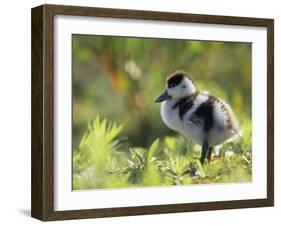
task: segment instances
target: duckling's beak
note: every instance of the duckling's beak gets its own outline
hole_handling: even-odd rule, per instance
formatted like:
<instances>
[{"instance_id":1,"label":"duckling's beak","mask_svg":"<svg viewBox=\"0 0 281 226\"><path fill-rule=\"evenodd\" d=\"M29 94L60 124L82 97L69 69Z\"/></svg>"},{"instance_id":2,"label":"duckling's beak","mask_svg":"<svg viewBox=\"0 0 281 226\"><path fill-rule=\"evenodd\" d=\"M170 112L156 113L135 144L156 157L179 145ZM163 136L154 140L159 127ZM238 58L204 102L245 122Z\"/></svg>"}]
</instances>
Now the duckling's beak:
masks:
<instances>
[{"instance_id":1,"label":"duckling's beak","mask_svg":"<svg viewBox=\"0 0 281 226\"><path fill-rule=\"evenodd\" d=\"M165 90L154 102L157 103L162 102L166 100L171 99L171 97L168 93L166 89Z\"/></svg>"}]
</instances>

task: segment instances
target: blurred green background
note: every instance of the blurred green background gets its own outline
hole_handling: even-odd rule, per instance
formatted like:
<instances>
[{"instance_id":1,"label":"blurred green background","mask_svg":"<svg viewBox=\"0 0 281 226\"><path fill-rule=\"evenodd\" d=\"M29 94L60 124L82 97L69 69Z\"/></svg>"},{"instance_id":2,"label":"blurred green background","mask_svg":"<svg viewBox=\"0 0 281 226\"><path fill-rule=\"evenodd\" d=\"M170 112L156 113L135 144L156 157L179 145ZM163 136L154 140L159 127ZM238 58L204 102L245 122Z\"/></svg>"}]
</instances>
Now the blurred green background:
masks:
<instances>
[{"instance_id":1,"label":"blurred green background","mask_svg":"<svg viewBox=\"0 0 281 226\"><path fill-rule=\"evenodd\" d=\"M81 35L72 35L73 107L73 189L114 188L120 187L143 186L178 185L251 181L252 175L251 122L251 43L241 43L186 40L179 40ZM227 143L215 149L212 161L202 166L198 160L200 156L200 148L177 133L167 128L162 121L160 114L160 105L153 103L154 99L159 96L165 86L166 76L178 70L183 70L191 74L198 90L207 90L213 95L220 97L230 104L236 115L244 133L242 139ZM190 174L189 168L193 164L197 170L196 175Z\"/></svg>"},{"instance_id":2,"label":"blurred green background","mask_svg":"<svg viewBox=\"0 0 281 226\"><path fill-rule=\"evenodd\" d=\"M122 134L131 146L147 146L157 137L174 133L162 123L159 111L160 105L152 103L165 87L165 81L167 76L177 70L183 70L190 73L198 89L205 89L214 95L221 97L231 105L239 120L250 117L251 111L251 44L243 43L177 40L137 38L112 37L85 35L73 35L73 147L76 148L89 121L93 119L98 113L102 116L125 125Z\"/></svg>"}]
</instances>

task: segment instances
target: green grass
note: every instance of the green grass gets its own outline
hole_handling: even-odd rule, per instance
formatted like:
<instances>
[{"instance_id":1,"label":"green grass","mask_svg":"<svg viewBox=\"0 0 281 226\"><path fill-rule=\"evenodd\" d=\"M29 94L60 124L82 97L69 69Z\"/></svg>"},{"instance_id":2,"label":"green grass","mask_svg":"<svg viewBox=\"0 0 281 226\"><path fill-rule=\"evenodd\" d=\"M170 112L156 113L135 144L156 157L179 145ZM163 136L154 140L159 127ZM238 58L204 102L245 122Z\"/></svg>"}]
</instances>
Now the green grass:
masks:
<instances>
[{"instance_id":1,"label":"green grass","mask_svg":"<svg viewBox=\"0 0 281 226\"><path fill-rule=\"evenodd\" d=\"M200 147L179 135L175 137L168 136L155 140L150 147L141 147L127 148L123 145L119 135L122 130L122 125L110 122L106 119L101 120L98 115L94 121L90 123L78 147L73 153L73 190L86 189L111 188L172 185L206 184L219 183L242 182L251 181L252 175L251 129L251 124L250 120L246 120L241 126L244 133L241 139L226 143L216 149L211 161L206 163L202 166L199 161L200 153ZM189 172L190 166L194 166L197 170L195 175Z\"/></svg>"}]
</instances>

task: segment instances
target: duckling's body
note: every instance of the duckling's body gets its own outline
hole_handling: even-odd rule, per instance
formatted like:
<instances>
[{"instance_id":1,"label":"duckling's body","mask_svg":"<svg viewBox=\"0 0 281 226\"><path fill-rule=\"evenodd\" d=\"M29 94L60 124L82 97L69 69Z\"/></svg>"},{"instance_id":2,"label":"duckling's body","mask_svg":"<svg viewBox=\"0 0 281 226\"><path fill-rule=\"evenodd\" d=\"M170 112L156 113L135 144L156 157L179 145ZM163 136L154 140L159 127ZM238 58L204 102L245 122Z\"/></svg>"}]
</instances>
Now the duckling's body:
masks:
<instances>
[{"instance_id":1,"label":"duckling's body","mask_svg":"<svg viewBox=\"0 0 281 226\"><path fill-rule=\"evenodd\" d=\"M191 139L194 142L202 146L201 162L203 165L206 156L210 161L212 149L215 145L218 145L235 136L242 136L235 116L229 105L219 98L209 95L208 92L200 92L196 91L195 85L189 76L183 72L177 72L168 78L166 91L155 102L161 102L161 116L163 121L169 128L178 132L187 138Z\"/></svg>"},{"instance_id":2,"label":"duckling's body","mask_svg":"<svg viewBox=\"0 0 281 226\"><path fill-rule=\"evenodd\" d=\"M214 97L205 92L201 92L196 95L193 100L188 98L177 100L171 100L162 102L161 107L161 115L162 119L167 126L171 129L176 131L200 145L201 145L205 137L208 141L210 146L219 145L233 136L238 132L237 129L233 128L234 123L229 119L230 109L227 104L220 99ZM207 133L209 135L206 137Z\"/></svg>"}]
</instances>

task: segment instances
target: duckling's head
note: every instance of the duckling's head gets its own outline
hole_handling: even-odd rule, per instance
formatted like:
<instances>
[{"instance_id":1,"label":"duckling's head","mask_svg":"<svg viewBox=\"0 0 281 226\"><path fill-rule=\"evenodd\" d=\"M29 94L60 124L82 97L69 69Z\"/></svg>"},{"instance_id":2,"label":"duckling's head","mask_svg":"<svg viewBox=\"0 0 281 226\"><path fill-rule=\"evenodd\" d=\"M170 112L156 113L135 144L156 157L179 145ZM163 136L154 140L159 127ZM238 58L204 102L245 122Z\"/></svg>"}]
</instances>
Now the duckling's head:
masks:
<instances>
[{"instance_id":1,"label":"duckling's head","mask_svg":"<svg viewBox=\"0 0 281 226\"><path fill-rule=\"evenodd\" d=\"M195 86L191 78L187 73L180 71L178 71L173 74L167 78L166 84L166 88L162 94L154 101L157 102L161 102L167 100L175 99L180 99L192 95L196 90Z\"/></svg>"}]
</instances>

